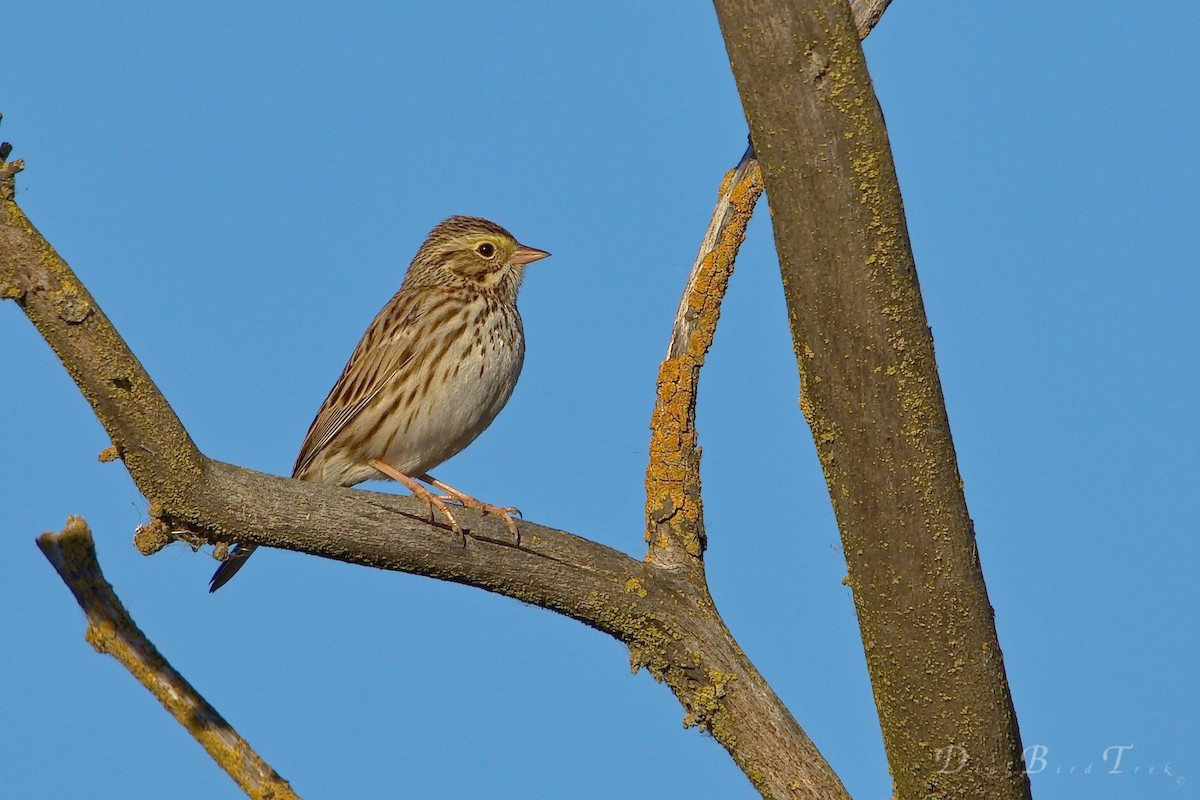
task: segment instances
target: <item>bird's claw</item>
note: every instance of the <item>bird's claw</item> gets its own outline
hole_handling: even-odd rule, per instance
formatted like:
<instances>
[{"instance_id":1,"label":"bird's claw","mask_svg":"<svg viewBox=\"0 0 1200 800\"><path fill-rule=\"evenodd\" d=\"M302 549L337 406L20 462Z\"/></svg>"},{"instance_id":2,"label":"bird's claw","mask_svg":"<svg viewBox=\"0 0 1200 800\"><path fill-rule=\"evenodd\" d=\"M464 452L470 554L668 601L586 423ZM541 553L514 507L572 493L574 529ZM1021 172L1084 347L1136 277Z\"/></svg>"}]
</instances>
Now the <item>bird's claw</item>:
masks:
<instances>
[{"instance_id":1,"label":"bird's claw","mask_svg":"<svg viewBox=\"0 0 1200 800\"><path fill-rule=\"evenodd\" d=\"M460 536L465 536L464 531L444 501L444 499L430 493L422 497L425 500L431 524L436 524L436 517L434 511L435 507L443 515L453 532Z\"/></svg>"},{"instance_id":2,"label":"bird's claw","mask_svg":"<svg viewBox=\"0 0 1200 800\"><path fill-rule=\"evenodd\" d=\"M516 513L520 517L519 509L508 507L500 507L470 498L464 501L460 500L465 507L472 508L483 513L501 518L512 535L517 545L520 546L520 534L512 515Z\"/></svg>"}]
</instances>

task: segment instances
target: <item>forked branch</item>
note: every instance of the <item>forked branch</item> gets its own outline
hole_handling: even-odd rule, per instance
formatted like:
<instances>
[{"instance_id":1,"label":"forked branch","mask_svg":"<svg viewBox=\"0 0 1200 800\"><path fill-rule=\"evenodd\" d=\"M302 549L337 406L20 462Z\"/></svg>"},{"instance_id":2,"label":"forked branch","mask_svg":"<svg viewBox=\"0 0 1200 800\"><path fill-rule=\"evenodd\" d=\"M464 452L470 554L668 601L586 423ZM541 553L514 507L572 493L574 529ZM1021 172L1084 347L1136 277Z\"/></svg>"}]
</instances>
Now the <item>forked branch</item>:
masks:
<instances>
[{"instance_id":1,"label":"forked branch","mask_svg":"<svg viewBox=\"0 0 1200 800\"><path fill-rule=\"evenodd\" d=\"M736 250L762 183L752 159L728 177L686 293L659 386L660 414L656 411L656 443L647 479L650 552L646 563L573 534L521 521L521 546L516 548L501 522L466 509L456 513L473 534L464 541L427 522L419 500L288 480L212 460L200 453L165 399L81 282L13 202L12 178L20 163L0 164L0 297L15 300L63 362L113 441L109 454L121 458L150 504L151 520L139 542L150 552L172 531L189 531L213 542L240 542L293 550L372 567L396 570L472 585L567 615L617 638L629 647L633 668L644 668L669 685L686 710L685 722L712 733L766 797L843 798L846 791L797 723L741 650L715 611L701 568L704 537L694 430L695 394L700 368L711 339ZM855 12L871 13L871 3L854 4ZM674 408L665 393L679 393ZM872 21L859 21L864 36Z\"/></svg>"},{"instance_id":2,"label":"forked branch","mask_svg":"<svg viewBox=\"0 0 1200 800\"><path fill-rule=\"evenodd\" d=\"M640 561L592 541L528 522L520 522L520 547L497 519L464 509L456 513L471 533L465 540L429 523L419 500L273 477L209 459L198 451L161 394L81 282L28 221L10 196L0 206L0 282L5 296L15 300L64 362L113 440L104 457L119 456L150 503L151 523L142 530L137 544L150 553L173 531L187 531L213 542L237 541L298 551L367 566L396 570L472 585L567 615L613 636L628 646L633 669L644 668L669 685L685 709L685 723L713 733L762 793L778 797L844 798L841 784L794 719L742 651L717 614L701 576Z\"/></svg>"},{"instance_id":3,"label":"forked branch","mask_svg":"<svg viewBox=\"0 0 1200 800\"><path fill-rule=\"evenodd\" d=\"M691 271L674 322L666 357L659 368L655 407L651 422L650 454L646 477L647 561L703 575L703 555L706 544L700 481L700 458L695 421L700 372L714 337L722 303L746 229L763 188L762 173L752 143L737 167L724 177L716 206ZM865 38L875 26L892 0L852 0L849 10L859 38Z\"/></svg>"}]
</instances>

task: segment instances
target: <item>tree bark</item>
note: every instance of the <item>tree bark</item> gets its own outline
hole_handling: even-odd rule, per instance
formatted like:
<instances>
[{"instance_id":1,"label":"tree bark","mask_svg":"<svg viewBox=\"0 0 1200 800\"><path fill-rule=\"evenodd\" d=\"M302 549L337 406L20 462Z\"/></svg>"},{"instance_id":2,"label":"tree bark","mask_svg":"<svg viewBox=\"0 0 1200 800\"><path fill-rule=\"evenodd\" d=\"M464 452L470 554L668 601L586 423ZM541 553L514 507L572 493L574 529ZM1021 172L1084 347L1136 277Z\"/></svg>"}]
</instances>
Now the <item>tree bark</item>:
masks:
<instances>
[{"instance_id":1,"label":"tree bark","mask_svg":"<svg viewBox=\"0 0 1200 800\"><path fill-rule=\"evenodd\" d=\"M0 297L14 300L62 360L114 443L101 457L122 459L150 506L151 521L134 538L142 552L156 552L176 534L198 535L198 541L237 542L294 550L366 566L396 570L471 585L561 613L615 637L629 648L632 669L644 668L671 688L685 709L684 723L714 735L764 797L846 798L842 784L793 717L740 648L718 614L699 566L701 553L691 553L692 568L644 562L587 539L525 521L519 522L520 546L497 518L464 509L455 512L469 532L462 538L430 523L421 502L411 498L284 479L212 460L200 453L161 393L77 276L36 230L11 197L17 162L0 166ZM726 222L741 229L721 232L715 240L726 249L713 259L702 253L702 264L729 269L750 214L745 210ZM711 338L720 291L697 294L712 322L692 345L691 400L694 405L694 379ZM685 540L672 538L662 546L678 554L686 551ZM744 198L746 187L727 179L725 191ZM693 439L668 437L674 446L685 447ZM749 183L759 179L757 166L744 176Z\"/></svg>"},{"instance_id":2,"label":"tree bark","mask_svg":"<svg viewBox=\"0 0 1200 800\"><path fill-rule=\"evenodd\" d=\"M81 517L71 517L61 533L46 533L38 538L38 546L76 598L87 619L86 639L99 653L111 655L129 671L197 741L222 769L254 800L299 800L290 785L271 768L229 724L165 659L137 626L102 573L89 529Z\"/></svg>"},{"instance_id":3,"label":"tree bark","mask_svg":"<svg viewBox=\"0 0 1200 800\"><path fill-rule=\"evenodd\" d=\"M883 117L873 91L850 11L844 0L715 0L719 20L764 176L801 380L801 407L809 422L838 521L884 740L899 798L1028 798L1031 790L1021 762L1021 742L957 464Z\"/></svg>"}]
</instances>

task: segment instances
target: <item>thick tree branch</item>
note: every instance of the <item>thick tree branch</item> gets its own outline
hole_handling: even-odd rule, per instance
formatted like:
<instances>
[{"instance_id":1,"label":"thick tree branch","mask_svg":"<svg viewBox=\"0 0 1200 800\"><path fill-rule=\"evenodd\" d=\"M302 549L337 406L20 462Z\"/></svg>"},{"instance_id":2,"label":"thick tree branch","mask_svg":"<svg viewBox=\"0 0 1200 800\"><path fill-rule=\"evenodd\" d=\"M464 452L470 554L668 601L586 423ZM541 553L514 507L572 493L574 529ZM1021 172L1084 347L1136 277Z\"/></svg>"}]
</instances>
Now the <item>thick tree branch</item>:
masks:
<instances>
[{"instance_id":1,"label":"thick tree branch","mask_svg":"<svg viewBox=\"0 0 1200 800\"><path fill-rule=\"evenodd\" d=\"M275 772L224 719L165 659L139 629L103 576L89 529L82 517L70 517L62 533L45 533L37 539L38 546L72 592L87 618L86 640L100 653L111 655L125 667L203 747L224 771L253 799L289 800L297 798L290 785Z\"/></svg>"},{"instance_id":2,"label":"thick tree branch","mask_svg":"<svg viewBox=\"0 0 1200 800\"><path fill-rule=\"evenodd\" d=\"M634 610L636 593L614 590L631 581L646 585L658 580L650 567L603 545L530 523L522 523L522 548L515 548L500 522L465 509L459 512L474 534L465 541L428 522L420 502L404 497L297 482L246 470L206 458L199 452L169 405L85 287L9 198L0 209L0 289L19 304L68 369L112 439L114 447L150 504L150 515L168 529L192 530L214 541L239 541L300 551L379 568L396 569L474 585L567 613L627 641L637 632L611 620ZM606 613L595 607L597 598L620 601Z\"/></svg>"},{"instance_id":3,"label":"thick tree branch","mask_svg":"<svg viewBox=\"0 0 1200 800\"><path fill-rule=\"evenodd\" d=\"M801 406L809 422L837 516L892 773L900 798L1028 798L1029 782L1022 769L1020 738L958 469L886 131L848 9L842 0L716 0L718 16L765 177L801 379Z\"/></svg>"},{"instance_id":4,"label":"thick tree branch","mask_svg":"<svg viewBox=\"0 0 1200 800\"><path fill-rule=\"evenodd\" d=\"M840 783L784 706L739 647L719 617L700 574L646 564L588 539L521 521L521 547L515 546L501 521L464 509L456 512L471 533L464 539L429 523L419 500L278 478L211 460L199 453L165 400L84 286L14 204L10 190L0 207L0 295L15 300L64 362L112 438L114 449L103 456L119 455L150 504L151 522L138 537L139 547L152 552L170 531L187 530L215 542L237 541L304 552L366 566L403 571L475 586L562 613L614 636L629 647L633 669L645 668L670 686L686 710L685 723L712 733L765 796L806 798L844 798Z\"/></svg>"},{"instance_id":5,"label":"thick tree branch","mask_svg":"<svg viewBox=\"0 0 1200 800\"><path fill-rule=\"evenodd\" d=\"M149 498L171 505L182 500L188 486L203 473L205 461L167 402L85 288L12 200L11 175L5 176L0 245L5 260L0 266L0 298L16 300L56 353L93 408L141 491Z\"/></svg>"}]
</instances>

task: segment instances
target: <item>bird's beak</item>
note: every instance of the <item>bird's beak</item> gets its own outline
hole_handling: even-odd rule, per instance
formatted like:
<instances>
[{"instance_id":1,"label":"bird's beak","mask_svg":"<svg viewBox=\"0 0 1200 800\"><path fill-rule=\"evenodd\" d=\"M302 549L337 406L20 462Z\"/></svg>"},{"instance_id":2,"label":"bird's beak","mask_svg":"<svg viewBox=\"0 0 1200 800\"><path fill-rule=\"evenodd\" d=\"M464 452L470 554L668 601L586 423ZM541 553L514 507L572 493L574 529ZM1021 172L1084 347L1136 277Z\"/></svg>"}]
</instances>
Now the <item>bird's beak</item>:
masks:
<instances>
[{"instance_id":1,"label":"bird's beak","mask_svg":"<svg viewBox=\"0 0 1200 800\"><path fill-rule=\"evenodd\" d=\"M542 250L522 245L518 245L511 259L512 263L518 265L525 265L549 257L550 253Z\"/></svg>"}]
</instances>

